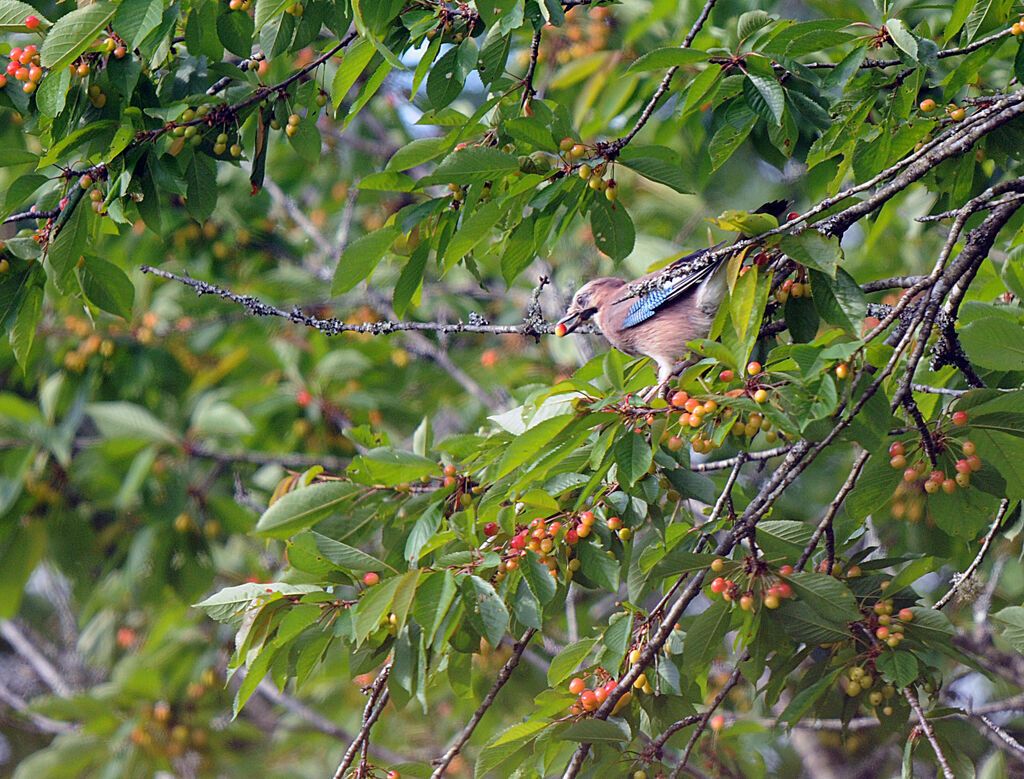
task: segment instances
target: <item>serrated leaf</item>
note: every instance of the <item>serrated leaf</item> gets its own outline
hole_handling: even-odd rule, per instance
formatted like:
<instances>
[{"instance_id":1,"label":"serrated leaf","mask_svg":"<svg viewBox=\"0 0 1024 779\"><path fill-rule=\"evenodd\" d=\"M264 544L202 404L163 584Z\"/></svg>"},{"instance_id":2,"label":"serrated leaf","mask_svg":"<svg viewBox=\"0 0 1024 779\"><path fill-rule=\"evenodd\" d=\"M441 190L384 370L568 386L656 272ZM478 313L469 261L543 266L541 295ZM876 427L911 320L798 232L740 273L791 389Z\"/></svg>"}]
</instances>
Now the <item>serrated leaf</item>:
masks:
<instances>
[{"instance_id":1,"label":"serrated leaf","mask_svg":"<svg viewBox=\"0 0 1024 779\"><path fill-rule=\"evenodd\" d=\"M747 72L744 84L744 93L748 104L760 115L780 126L785 109L785 94L777 79L772 76L765 76L752 72Z\"/></svg>"},{"instance_id":2,"label":"serrated leaf","mask_svg":"<svg viewBox=\"0 0 1024 779\"><path fill-rule=\"evenodd\" d=\"M519 170L518 161L516 157L496 149L488 147L471 146L454 152L445 158L431 175L420 181L420 185L448 183L469 184L498 179Z\"/></svg>"},{"instance_id":3,"label":"serrated leaf","mask_svg":"<svg viewBox=\"0 0 1024 779\"><path fill-rule=\"evenodd\" d=\"M855 280L843 268L837 268L835 279L815 270L810 270L811 287L813 302L822 319L831 324L841 327L854 337L860 335L867 309L867 298Z\"/></svg>"},{"instance_id":4,"label":"serrated leaf","mask_svg":"<svg viewBox=\"0 0 1024 779\"><path fill-rule=\"evenodd\" d=\"M653 157L641 157L637 158L620 158L619 163L633 170L650 180L667 186L678 192L685 194L693 194L692 178L688 177L680 167L661 159Z\"/></svg>"},{"instance_id":5,"label":"serrated leaf","mask_svg":"<svg viewBox=\"0 0 1024 779\"><path fill-rule=\"evenodd\" d=\"M597 643L596 639L588 638L570 644L563 648L551 661L547 674L548 683L552 687L558 686L566 679L573 675L583 660L592 650Z\"/></svg>"},{"instance_id":6,"label":"serrated leaf","mask_svg":"<svg viewBox=\"0 0 1024 779\"><path fill-rule=\"evenodd\" d=\"M141 406L127 402L114 401L88 404L85 412L90 416L104 438L113 439L121 438L142 440L151 442L177 444L180 440L180 436L157 418L149 411Z\"/></svg>"},{"instance_id":7,"label":"serrated leaf","mask_svg":"<svg viewBox=\"0 0 1024 779\"><path fill-rule=\"evenodd\" d=\"M271 505L261 516L252 532L258 535L274 538L286 538L310 527L321 520L330 516L339 511L345 502L360 492L359 485L338 481L328 481L317 483L285 494Z\"/></svg>"},{"instance_id":8,"label":"serrated leaf","mask_svg":"<svg viewBox=\"0 0 1024 779\"><path fill-rule=\"evenodd\" d=\"M899 688L907 687L917 678L919 670L918 662L915 656L907 651L894 650L884 652L875 659L875 665L885 681L893 684Z\"/></svg>"},{"instance_id":9,"label":"serrated leaf","mask_svg":"<svg viewBox=\"0 0 1024 779\"><path fill-rule=\"evenodd\" d=\"M971 362L983 368L997 370L1024 370L1024 327L1008 319L992 316L986 316L971 322L960 331L960 340Z\"/></svg>"},{"instance_id":10,"label":"serrated leaf","mask_svg":"<svg viewBox=\"0 0 1024 779\"><path fill-rule=\"evenodd\" d=\"M842 259L842 252L837 237L826 237L814 229L807 229L796 235L785 235L780 242L780 248L796 262L826 274L830 277L835 278L837 265Z\"/></svg>"},{"instance_id":11,"label":"serrated leaf","mask_svg":"<svg viewBox=\"0 0 1024 779\"><path fill-rule=\"evenodd\" d=\"M592 230L596 247L617 262L623 260L632 252L635 242L635 227L628 213L621 203L610 204L604 197L593 199L590 210Z\"/></svg>"},{"instance_id":12,"label":"serrated leaf","mask_svg":"<svg viewBox=\"0 0 1024 779\"><path fill-rule=\"evenodd\" d=\"M118 9L117 5L99 0L88 5L77 9L60 18L50 29L40 50L41 65L55 70L64 69L86 49L108 24Z\"/></svg>"},{"instance_id":13,"label":"serrated leaf","mask_svg":"<svg viewBox=\"0 0 1024 779\"><path fill-rule=\"evenodd\" d=\"M556 593L557 585L546 564L541 563L537 554L529 550L525 558L520 558L520 569L530 590L542 606L550 602Z\"/></svg>"},{"instance_id":14,"label":"serrated leaf","mask_svg":"<svg viewBox=\"0 0 1024 779\"><path fill-rule=\"evenodd\" d=\"M918 61L918 44L917 40L909 30L904 22L901 19L893 18L885 21L885 27L894 44L905 53L913 60Z\"/></svg>"},{"instance_id":15,"label":"serrated leaf","mask_svg":"<svg viewBox=\"0 0 1024 779\"><path fill-rule=\"evenodd\" d=\"M650 445L643 435L632 432L627 432L618 439L612 449L613 457L618 467L618 477L621 482L629 486L633 485L649 471L653 461L653 453Z\"/></svg>"},{"instance_id":16,"label":"serrated leaf","mask_svg":"<svg viewBox=\"0 0 1024 779\"><path fill-rule=\"evenodd\" d=\"M582 719L572 724L565 730L559 734L559 739L584 743L622 743L627 742L631 739L631 735L628 731L628 726L623 723L594 719Z\"/></svg>"},{"instance_id":17,"label":"serrated leaf","mask_svg":"<svg viewBox=\"0 0 1024 779\"><path fill-rule=\"evenodd\" d=\"M336 295L350 291L358 284L369 276L399 235L400 231L397 227L389 226L369 233L350 243L341 254L332 284L331 292Z\"/></svg>"},{"instance_id":18,"label":"serrated leaf","mask_svg":"<svg viewBox=\"0 0 1024 779\"><path fill-rule=\"evenodd\" d=\"M701 613L696 617L687 630L684 642L683 661L686 669L697 672L706 669L722 647L722 641L729 629L731 618L731 605L723 600L715 600Z\"/></svg>"},{"instance_id":19,"label":"serrated leaf","mask_svg":"<svg viewBox=\"0 0 1024 779\"><path fill-rule=\"evenodd\" d=\"M510 617L507 609L501 598L488 582L474 575L468 575L463 578L461 587L467 616L471 623L487 640L494 648L499 645L507 629Z\"/></svg>"},{"instance_id":20,"label":"serrated leaf","mask_svg":"<svg viewBox=\"0 0 1024 779\"><path fill-rule=\"evenodd\" d=\"M626 72L628 73L653 70L660 70L700 62L706 61L709 56L707 52L695 49L675 47L664 47L647 52L632 62Z\"/></svg>"},{"instance_id":21,"label":"serrated leaf","mask_svg":"<svg viewBox=\"0 0 1024 779\"><path fill-rule=\"evenodd\" d=\"M86 298L94 305L114 315L129 319L134 298L134 287L128 276L117 266L101 258L91 256L78 271L79 281Z\"/></svg>"},{"instance_id":22,"label":"serrated leaf","mask_svg":"<svg viewBox=\"0 0 1024 779\"><path fill-rule=\"evenodd\" d=\"M581 542L576 545L576 552L580 560L580 572L602 589L614 592L618 589L620 572L619 565L616 560L608 556L602 548L596 544Z\"/></svg>"}]
</instances>

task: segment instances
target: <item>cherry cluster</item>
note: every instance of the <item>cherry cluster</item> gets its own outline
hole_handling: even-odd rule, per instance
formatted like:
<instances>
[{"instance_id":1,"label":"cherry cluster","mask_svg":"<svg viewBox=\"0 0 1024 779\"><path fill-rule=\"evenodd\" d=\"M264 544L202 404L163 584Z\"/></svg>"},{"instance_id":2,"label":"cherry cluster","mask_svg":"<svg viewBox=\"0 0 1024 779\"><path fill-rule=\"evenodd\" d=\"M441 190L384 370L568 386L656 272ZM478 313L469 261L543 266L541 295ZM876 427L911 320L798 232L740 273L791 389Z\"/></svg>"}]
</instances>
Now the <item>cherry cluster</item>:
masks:
<instances>
[{"instance_id":1,"label":"cherry cluster","mask_svg":"<svg viewBox=\"0 0 1024 779\"><path fill-rule=\"evenodd\" d=\"M774 609L779 607L781 600L793 597L792 587L779 577L790 576L793 572L792 566L786 565L781 566L777 576L772 576L763 563L748 558L744 562L742 571L746 576L745 588L739 583L730 578L720 576L713 579L709 587L712 594L721 595L726 602L737 602L742 610L753 611L759 596L765 608ZM723 572L726 567L726 561L717 557L711 564L710 569L715 572Z\"/></svg>"},{"instance_id":2,"label":"cherry cluster","mask_svg":"<svg viewBox=\"0 0 1024 779\"><path fill-rule=\"evenodd\" d=\"M35 91L44 74L40 64L40 56L35 45L30 45L23 48L17 46L11 50L5 74L0 74L0 89L6 85L8 75L20 82L23 82L22 86L23 92L30 93ZM35 23L38 25L38 18Z\"/></svg>"},{"instance_id":3,"label":"cherry cluster","mask_svg":"<svg viewBox=\"0 0 1024 779\"><path fill-rule=\"evenodd\" d=\"M947 494L954 494L958 487L965 488L970 486L971 474L981 470L983 462L976 452L976 445L971 440L965 440L959 444L964 457L957 459L953 466L955 474L950 478L944 470L937 468L929 470L929 462L924 456L923 446L918 446L910 452L910 457L915 458L913 463L909 465L907 444L901 441L894 441L889 448L890 464L894 469L903 470L904 481L908 484L915 484L923 479L923 490L929 494L936 494L940 489ZM965 425L969 418L965 411L957 411L952 416L953 424L959 426ZM944 436L937 436L932 442L947 448L951 442Z\"/></svg>"},{"instance_id":4,"label":"cherry cluster","mask_svg":"<svg viewBox=\"0 0 1024 779\"><path fill-rule=\"evenodd\" d=\"M593 712L601 706L610 694L617 687L618 682L601 668L597 668L596 673L596 680L593 688L588 688L584 679L580 677L573 678L569 684L569 691L579 697L570 705L570 713L575 716ZM634 688L650 694L654 691L645 675L641 674L634 683ZM616 703L611 713L616 714L629 705L633 694L628 690Z\"/></svg>"}]
</instances>

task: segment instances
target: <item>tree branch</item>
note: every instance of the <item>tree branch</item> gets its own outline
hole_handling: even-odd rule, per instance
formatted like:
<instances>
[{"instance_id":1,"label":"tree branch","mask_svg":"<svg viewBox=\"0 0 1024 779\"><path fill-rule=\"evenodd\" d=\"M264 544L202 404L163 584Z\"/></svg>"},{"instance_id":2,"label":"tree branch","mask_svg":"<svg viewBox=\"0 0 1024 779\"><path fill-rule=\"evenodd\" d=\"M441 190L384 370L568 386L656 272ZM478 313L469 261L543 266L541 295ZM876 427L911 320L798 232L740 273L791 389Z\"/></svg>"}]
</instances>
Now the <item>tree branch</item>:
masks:
<instances>
[{"instance_id":1,"label":"tree branch","mask_svg":"<svg viewBox=\"0 0 1024 779\"><path fill-rule=\"evenodd\" d=\"M518 664L523 653L532 637L538 632L533 628L529 628L520 638L513 648L513 652L500 670L490 690L459 735L444 755L437 760L431 762L436 766L431 777L437 779L444 775L453 758L459 753L470 737L484 715L490 707Z\"/></svg>"},{"instance_id":2,"label":"tree branch","mask_svg":"<svg viewBox=\"0 0 1024 779\"><path fill-rule=\"evenodd\" d=\"M964 582L968 580L982 563L1001 524L1009 507L1009 500L1004 498L1001 502L993 522L983 539L982 544L975 558L963 573L954 576L953 584L946 594L934 604L933 609L941 610L955 595Z\"/></svg>"},{"instance_id":3,"label":"tree branch","mask_svg":"<svg viewBox=\"0 0 1024 779\"><path fill-rule=\"evenodd\" d=\"M938 742L931 724L926 718L914 689L908 686L902 689L904 697L915 713L918 719L920 728L924 733L932 748L943 772L945 779L955 779L955 776Z\"/></svg>"},{"instance_id":4,"label":"tree branch","mask_svg":"<svg viewBox=\"0 0 1024 779\"><path fill-rule=\"evenodd\" d=\"M368 740L370 730L389 701L389 694L386 684L391 668L391 664L389 661L382 669L368 690L369 698L363 712L362 727L346 751L332 779L343 779L345 772L364 742Z\"/></svg>"}]
</instances>

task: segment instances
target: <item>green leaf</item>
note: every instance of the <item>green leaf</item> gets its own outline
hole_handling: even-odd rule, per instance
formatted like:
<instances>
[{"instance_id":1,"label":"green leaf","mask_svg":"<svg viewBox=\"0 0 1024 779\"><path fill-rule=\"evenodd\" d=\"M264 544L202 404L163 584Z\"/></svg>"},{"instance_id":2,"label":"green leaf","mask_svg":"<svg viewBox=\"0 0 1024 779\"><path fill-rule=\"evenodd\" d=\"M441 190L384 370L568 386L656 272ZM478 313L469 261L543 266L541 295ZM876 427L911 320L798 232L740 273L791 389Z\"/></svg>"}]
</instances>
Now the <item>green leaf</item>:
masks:
<instances>
[{"instance_id":1,"label":"green leaf","mask_svg":"<svg viewBox=\"0 0 1024 779\"><path fill-rule=\"evenodd\" d=\"M70 70L63 69L58 71L51 71L45 75L36 92L36 105L42 115L53 119L64 109L71 80Z\"/></svg>"},{"instance_id":2,"label":"green leaf","mask_svg":"<svg viewBox=\"0 0 1024 779\"><path fill-rule=\"evenodd\" d=\"M768 120L780 126L785 108L785 95L782 87L774 76L766 76L751 72L747 72L743 87L747 102L759 115Z\"/></svg>"},{"instance_id":3,"label":"green leaf","mask_svg":"<svg viewBox=\"0 0 1024 779\"><path fill-rule=\"evenodd\" d=\"M729 629L731 618L731 605L723 600L715 600L701 613L693 621L687 630L684 642L683 661L687 670L694 672L701 673L708 668L711 662L722 648L722 642Z\"/></svg>"},{"instance_id":4,"label":"green leaf","mask_svg":"<svg viewBox=\"0 0 1024 779\"><path fill-rule=\"evenodd\" d=\"M492 774L491 772L504 761L516 754L516 752L535 740L540 732L552 726L552 723L541 720L532 720L511 726L489 743L480 751L474 770L474 776L481 779Z\"/></svg>"},{"instance_id":5,"label":"green leaf","mask_svg":"<svg viewBox=\"0 0 1024 779\"><path fill-rule=\"evenodd\" d=\"M875 659L876 668L881 674L884 681L892 683L899 688L907 687L917 678L919 671L917 658L911 653L906 651L893 650L884 652Z\"/></svg>"},{"instance_id":6,"label":"green leaf","mask_svg":"<svg viewBox=\"0 0 1024 779\"><path fill-rule=\"evenodd\" d=\"M565 647L552 659L548 669L547 676L549 686L555 687L574 674L582 661L592 650L598 641L592 638L588 638L570 644Z\"/></svg>"},{"instance_id":7,"label":"green leaf","mask_svg":"<svg viewBox=\"0 0 1024 779\"><path fill-rule=\"evenodd\" d=\"M1009 606L991 615L992 619L999 623L1002 628L1001 636L1018 652L1024 654L1024 607L1016 606Z\"/></svg>"},{"instance_id":8,"label":"green leaf","mask_svg":"<svg viewBox=\"0 0 1024 779\"><path fill-rule=\"evenodd\" d=\"M737 24L737 36L742 42L759 30L770 24L774 21L773 17L763 10L757 10L747 11L740 15Z\"/></svg>"},{"instance_id":9,"label":"green leaf","mask_svg":"<svg viewBox=\"0 0 1024 779\"><path fill-rule=\"evenodd\" d=\"M341 254L335 273L331 290L333 295L341 294L349 291L369 276L387 251L391 248L401 231L396 227L389 226L369 233L350 243Z\"/></svg>"},{"instance_id":10,"label":"green leaf","mask_svg":"<svg viewBox=\"0 0 1024 779\"><path fill-rule=\"evenodd\" d=\"M417 139L398 149L388 161L385 170L390 171L404 171L422 164L435 158L444 152L447 146L444 138L435 137Z\"/></svg>"},{"instance_id":11,"label":"green leaf","mask_svg":"<svg viewBox=\"0 0 1024 779\"><path fill-rule=\"evenodd\" d=\"M338 567L360 573L389 571L396 572L392 567L372 556L356 548L334 540L312 530L311 532L315 545L322 556Z\"/></svg>"},{"instance_id":12,"label":"green leaf","mask_svg":"<svg viewBox=\"0 0 1024 779\"><path fill-rule=\"evenodd\" d=\"M797 692L779 717L779 721L789 724L794 724L800 721L816 702L824 696L833 686L844 668L838 667L808 686L804 686Z\"/></svg>"},{"instance_id":13,"label":"green leaf","mask_svg":"<svg viewBox=\"0 0 1024 779\"><path fill-rule=\"evenodd\" d=\"M650 180L667 186L678 192L685 194L693 193L692 177L688 177L682 169L675 165L659 158L651 157L639 157L637 158L620 158L619 162L624 166L634 170L641 175Z\"/></svg>"},{"instance_id":14,"label":"green leaf","mask_svg":"<svg viewBox=\"0 0 1024 779\"><path fill-rule=\"evenodd\" d=\"M524 271L529 267L535 257L535 242L534 238L535 218L531 216L518 224L510 233L506 239L501 259L501 271L507 287Z\"/></svg>"},{"instance_id":15,"label":"green leaf","mask_svg":"<svg viewBox=\"0 0 1024 779\"><path fill-rule=\"evenodd\" d=\"M124 319L130 319L132 306L134 299L134 287L128 276L117 266L103 259L91 256L78 271L79 282L86 297L95 306Z\"/></svg>"},{"instance_id":16,"label":"green leaf","mask_svg":"<svg viewBox=\"0 0 1024 779\"><path fill-rule=\"evenodd\" d=\"M376 585L368 587L361 597L354 610L352 620L356 641L359 645L372 633L383 625L387 615L391 610L391 606L402 578L397 576L380 580Z\"/></svg>"},{"instance_id":17,"label":"green leaf","mask_svg":"<svg viewBox=\"0 0 1024 779\"><path fill-rule=\"evenodd\" d=\"M205 222L213 212L217 202L216 165L211 158L201 153L194 153L186 171L187 192L186 199L186 206L190 214L200 223Z\"/></svg>"},{"instance_id":18,"label":"green leaf","mask_svg":"<svg viewBox=\"0 0 1024 779\"><path fill-rule=\"evenodd\" d=\"M454 152L445 158L433 173L420 181L421 187L430 184L456 183L463 185L499 179L519 169L517 157L489 147L470 146Z\"/></svg>"},{"instance_id":19,"label":"green leaf","mask_svg":"<svg viewBox=\"0 0 1024 779\"><path fill-rule=\"evenodd\" d=\"M25 291L18 306L17 315L9 336L9 342L16 359L24 372L27 368L29 355L43 311L42 307L44 295L42 285L33 283Z\"/></svg>"},{"instance_id":20,"label":"green leaf","mask_svg":"<svg viewBox=\"0 0 1024 779\"><path fill-rule=\"evenodd\" d=\"M468 36L462 43L449 49L434 64L427 78L426 89L428 99L435 109L442 109L455 100L463 90L467 76L476 66L478 59L478 49L474 39Z\"/></svg>"},{"instance_id":21,"label":"green leaf","mask_svg":"<svg viewBox=\"0 0 1024 779\"><path fill-rule=\"evenodd\" d=\"M796 597L803 601L820 614L832 620L836 620L842 623L859 619L859 612L854 597L846 585L826 574L802 572L796 572L787 578Z\"/></svg>"},{"instance_id":22,"label":"green leaf","mask_svg":"<svg viewBox=\"0 0 1024 779\"><path fill-rule=\"evenodd\" d=\"M961 342L971 362L979 367L995 370L1024 370L1024 327L1011 320L993 316L987 316L978 319L965 326L960 332Z\"/></svg>"},{"instance_id":23,"label":"green leaf","mask_svg":"<svg viewBox=\"0 0 1024 779\"><path fill-rule=\"evenodd\" d=\"M163 13L163 0L123 0L118 6L113 21L113 28L125 42L129 51L133 50L138 47L150 32L157 28L161 21Z\"/></svg>"},{"instance_id":24,"label":"green leaf","mask_svg":"<svg viewBox=\"0 0 1024 779\"><path fill-rule=\"evenodd\" d=\"M333 108L338 108L351 88L365 69L376 52L372 42L364 38L362 38L355 43L350 45L346 50L339 65L332 82L331 92Z\"/></svg>"},{"instance_id":25,"label":"green leaf","mask_svg":"<svg viewBox=\"0 0 1024 779\"><path fill-rule=\"evenodd\" d=\"M917 40L901 19L895 18L890 18L885 23L885 27L890 37L897 47L905 53L913 60L918 60L918 44Z\"/></svg>"},{"instance_id":26,"label":"green leaf","mask_svg":"<svg viewBox=\"0 0 1024 779\"><path fill-rule=\"evenodd\" d=\"M313 585L273 582L271 583L247 583L226 588L200 602L193 604L197 608L202 608L213 620L235 625L239 624L253 602L262 603L279 599L284 596L302 595L314 592L323 592L322 588Z\"/></svg>"},{"instance_id":27,"label":"green leaf","mask_svg":"<svg viewBox=\"0 0 1024 779\"><path fill-rule=\"evenodd\" d=\"M41 65L55 70L63 70L84 51L103 30L111 20L118 9L118 5L98 0L91 4L72 11L58 20L50 29L40 50Z\"/></svg>"},{"instance_id":28,"label":"green leaf","mask_svg":"<svg viewBox=\"0 0 1024 779\"><path fill-rule=\"evenodd\" d=\"M89 209L80 201L48 251L49 262L55 273L53 280L58 289L65 290L67 284L73 275L77 264L86 247L90 224Z\"/></svg>"},{"instance_id":29,"label":"green leaf","mask_svg":"<svg viewBox=\"0 0 1024 779\"><path fill-rule=\"evenodd\" d=\"M24 26L24 21L28 15L36 15L40 20L39 30L46 30L52 24L34 7L19 0L0 0L0 32L11 33L24 33L30 31Z\"/></svg>"},{"instance_id":30,"label":"green leaf","mask_svg":"<svg viewBox=\"0 0 1024 779\"><path fill-rule=\"evenodd\" d=\"M841 268L837 268L835 279L815 270L810 270L811 287L814 304L822 319L831 324L841 327L855 337L860 335L867 310L867 298L852 276Z\"/></svg>"},{"instance_id":31,"label":"green leaf","mask_svg":"<svg viewBox=\"0 0 1024 779\"><path fill-rule=\"evenodd\" d=\"M361 491L361 487L346 482L336 481L324 481L285 494L271 505L261 516L253 532L257 535L273 538L286 538L310 527L320 521L338 512L345 503Z\"/></svg>"},{"instance_id":32,"label":"green leaf","mask_svg":"<svg viewBox=\"0 0 1024 779\"><path fill-rule=\"evenodd\" d=\"M455 598L458 588L454 577L450 571L439 571L426 574L417 590L416 597L412 605L413 617L423 630L424 645L433 644L434 638Z\"/></svg>"},{"instance_id":33,"label":"green leaf","mask_svg":"<svg viewBox=\"0 0 1024 779\"><path fill-rule=\"evenodd\" d=\"M560 739L585 743L622 743L630 741L632 737L626 724L589 718L574 723L558 735Z\"/></svg>"},{"instance_id":34,"label":"green leaf","mask_svg":"<svg viewBox=\"0 0 1024 779\"><path fill-rule=\"evenodd\" d=\"M490 234L492 229L504 212L504 207L500 202L493 200L483 205L478 211L464 217L462 222L448 246L443 263L445 267L450 267L468 254Z\"/></svg>"},{"instance_id":35,"label":"green leaf","mask_svg":"<svg viewBox=\"0 0 1024 779\"><path fill-rule=\"evenodd\" d=\"M750 112L750 116L738 125L729 123L725 124L716 131L709 144L708 150L711 158L713 169L717 169L728 160L749 135L757 121L757 116Z\"/></svg>"},{"instance_id":36,"label":"green leaf","mask_svg":"<svg viewBox=\"0 0 1024 779\"><path fill-rule=\"evenodd\" d=\"M786 235L780 240L780 249L796 262L835 278L837 266L842 259L842 252L837 237L826 237L814 229L807 229L796 235Z\"/></svg>"},{"instance_id":37,"label":"green leaf","mask_svg":"<svg viewBox=\"0 0 1024 779\"><path fill-rule=\"evenodd\" d=\"M610 204L604 197L594 197L590 206L591 226L595 244L599 250L616 261L624 260L632 251L635 243L635 229L631 218L621 203Z\"/></svg>"},{"instance_id":38,"label":"green leaf","mask_svg":"<svg viewBox=\"0 0 1024 779\"><path fill-rule=\"evenodd\" d=\"M217 34L221 42L228 51L242 58L248 58L252 53L252 47L254 32L254 26L252 18L246 12L226 10L218 16L216 23Z\"/></svg>"},{"instance_id":39,"label":"green leaf","mask_svg":"<svg viewBox=\"0 0 1024 779\"><path fill-rule=\"evenodd\" d=\"M580 572L599 587L612 592L617 591L619 584L619 565L616 560L608 556L601 547L593 543L587 543L581 540L576 547L576 551L581 563Z\"/></svg>"},{"instance_id":40,"label":"green leaf","mask_svg":"<svg viewBox=\"0 0 1024 779\"><path fill-rule=\"evenodd\" d=\"M529 550L525 558L520 558L520 569L530 590L542 605L549 603L555 595L557 587L555 580L551 575L550 570L545 564L541 563L537 554Z\"/></svg>"},{"instance_id":41,"label":"green leaf","mask_svg":"<svg viewBox=\"0 0 1024 779\"><path fill-rule=\"evenodd\" d=\"M180 442L180 436L143 407L132 403L116 401L89 404L86 408L86 412L91 418L103 437L109 439L131 439L159 443L176 444Z\"/></svg>"},{"instance_id":42,"label":"green leaf","mask_svg":"<svg viewBox=\"0 0 1024 779\"><path fill-rule=\"evenodd\" d=\"M501 598L488 582L474 575L466 575L462 581L462 593L467 615L470 622L487 640L493 647L498 647L508 627L509 614Z\"/></svg>"},{"instance_id":43,"label":"green leaf","mask_svg":"<svg viewBox=\"0 0 1024 779\"><path fill-rule=\"evenodd\" d=\"M791 640L812 645L842 641L851 638L845 623L813 608L803 601L781 601L779 608L771 613L770 619L777 621Z\"/></svg>"},{"instance_id":44,"label":"green leaf","mask_svg":"<svg viewBox=\"0 0 1024 779\"><path fill-rule=\"evenodd\" d=\"M417 480L424 476L440 474L440 468L436 462L412 453L383 447L373 449L352 461L348 472L350 477L365 484L382 484L386 486L394 486L401 483Z\"/></svg>"},{"instance_id":45,"label":"green leaf","mask_svg":"<svg viewBox=\"0 0 1024 779\"><path fill-rule=\"evenodd\" d=\"M644 54L632 62L626 72L628 73L653 70L661 70L699 62L706 61L709 56L707 52L695 49L675 47L662 47L651 51Z\"/></svg>"},{"instance_id":46,"label":"green leaf","mask_svg":"<svg viewBox=\"0 0 1024 779\"><path fill-rule=\"evenodd\" d=\"M614 459L618 467L618 480L626 485L631 486L648 473L653 461L653 453L650 445L643 435L632 432L627 432L615 442L612 450Z\"/></svg>"},{"instance_id":47,"label":"green leaf","mask_svg":"<svg viewBox=\"0 0 1024 779\"><path fill-rule=\"evenodd\" d=\"M494 476L495 480L503 477L522 465L548 445L575 417L571 414L563 414L543 420L512 440L505 449Z\"/></svg>"}]
</instances>

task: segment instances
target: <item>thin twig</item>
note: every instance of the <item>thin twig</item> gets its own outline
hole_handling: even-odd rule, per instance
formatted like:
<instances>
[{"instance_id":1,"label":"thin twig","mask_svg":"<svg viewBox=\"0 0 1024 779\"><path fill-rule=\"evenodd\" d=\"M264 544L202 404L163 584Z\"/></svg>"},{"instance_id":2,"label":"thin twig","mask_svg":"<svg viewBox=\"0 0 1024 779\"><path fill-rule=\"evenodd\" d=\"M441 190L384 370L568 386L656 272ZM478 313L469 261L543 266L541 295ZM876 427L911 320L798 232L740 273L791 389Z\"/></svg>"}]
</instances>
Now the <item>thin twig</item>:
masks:
<instances>
[{"instance_id":1,"label":"thin twig","mask_svg":"<svg viewBox=\"0 0 1024 779\"><path fill-rule=\"evenodd\" d=\"M983 715L976 715L976 718L982 722L996 737L1002 744L1009 748L1010 752L1019 760L1024 760L1024 746L1014 738L1005 730L997 725L990 719Z\"/></svg>"},{"instance_id":2,"label":"thin twig","mask_svg":"<svg viewBox=\"0 0 1024 779\"><path fill-rule=\"evenodd\" d=\"M816 528L795 567L795 571L801 571L814 551L823 533L830 528L835 517L845 498L854 487L866 463L871 456L869 451L864 450L857 457L846 480L830 504L823 518Z\"/></svg>"},{"instance_id":3,"label":"thin twig","mask_svg":"<svg viewBox=\"0 0 1024 779\"><path fill-rule=\"evenodd\" d=\"M514 647L511 655L501 669L498 674L493 685L469 721L444 755L434 762L436 767L431 775L432 779L437 779L444 775L453 758L457 755L468 740L484 715L490 707L518 664L524 650L537 630L530 627L520 638Z\"/></svg>"},{"instance_id":4,"label":"thin twig","mask_svg":"<svg viewBox=\"0 0 1024 779\"><path fill-rule=\"evenodd\" d=\"M521 109L525 110L535 94L533 82L536 67L539 57L539 51L542 35L542 28L537 28L534 33L531 42L528 67L523 79L523 93L521 103Z\"/></svg>"},{"instance_id":5,"label":"thin twig","mask_svg":"<svg viewBox=\"0 0 1024 779\"><path fill-rule=\"evenodd\" d=\"M553 333L553 326L546 322L542 323L526 322L520 325L498 325L458 322L452 323L404 321L385 321L348 324L338 318L321 318L303 313L297 307L287 311L265 303L253 296L236 294L222 287L187 276L181 276L150 266L141 266L140 271L189 286L199 295L214 295L242 306L255 316L272 316L286 319L294 323L315 329L328 336L348 332L380 335L404 331L438 332L447 334L456 333L513 334L533 336L547 335Z\"/></svg>"},{"instance_id":6,"label":"thin twig","mask_svg":"<svg viewBox=\"0 0 1024 779\"><path fill-rule=\"evenodd\" d=\"M50 734L61 734L74 732L80 728L76 725L56 720L32 711L30 705L23 699L12 691L0 679L0 703L4 704L25 718L39 731Z\"/></svg>"},{"instance_id":7,"label":"thin twig","mask_svg":"<svg viewBox=\"0 0 1024 779\"><path fill-rule=\"evenodd\" d=\"M364 709L361 729L346 751L332 779L341 779L357 753L368 738L370 730L389 701L389 693L387 689L387 682L392 663L388 662L382 669L372 684L369 689L369 699Z\"/></svg>"},{"instance_id":8,"label":"thin twig","mask_svg":"<svg viewBox=\"0 0 1024 779\"><path fill-rule=\"evenodd\" d=\"M933 609L938 610L942 609L954 596L963 583L969 579L974 572L980 565L985 557L1009 507L1009 500L1004 498L1001 502L995 518L984 538L981 546L974 560L962 574L957 575L949 591L933 605Z\"/></svg>"},{"instance_id":9,"label":"thin twig","mask_svg":"<svg viewBox=\"0 0 1024 779\"><path fill-rule=\"evenodd\" d=\"M692 464L689 469L694 472L704 472L720 470L733 467L744 462L766 460L786 454L792 446L785 445L771 449L755 452L746 452L731 458L704 463Z\"/></svg>"},{"instance_id":10,"label":"thin twig","mask_svg":"<svg viewBox=\"0 0 1024 779\"><path fill-rule=\"evenodd\" d=\"M902 689L904 696L917 716L920 727L931 745L937 760L943 772L945 779L955 779L955 775L950 767L947 759L942 751L930 722L926 718L915 691L909 686Z\"/></svg>"},{"instance_id":11,"label":"thin twig","mask_svg":"<svg viewBox=\"0 0 1024 779\"><path fill-rule=\"evenodd\" d=\"M37 649L24 632L12 619L0 620L0 635L32 668L43 682L55 693L64 699L71 696L72 692L61 675L51 662Z\"/></svg>"},{"instance_id":12,"label":"thin twig","mask_svg":"<svg viewBox=\"0 0 1024 779\"><path fill-rule=\"evenodd\" d=\"M676 779L681 776L685 766L694 747L706 727L711 716L732 689L739 681L741 677L741 665L749 659L750 655L748 650L736 663L733 672L702 716L700 722L686 745L682 758L672 775L672 779Z\"/></svg>"}]
</instances>

